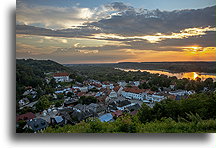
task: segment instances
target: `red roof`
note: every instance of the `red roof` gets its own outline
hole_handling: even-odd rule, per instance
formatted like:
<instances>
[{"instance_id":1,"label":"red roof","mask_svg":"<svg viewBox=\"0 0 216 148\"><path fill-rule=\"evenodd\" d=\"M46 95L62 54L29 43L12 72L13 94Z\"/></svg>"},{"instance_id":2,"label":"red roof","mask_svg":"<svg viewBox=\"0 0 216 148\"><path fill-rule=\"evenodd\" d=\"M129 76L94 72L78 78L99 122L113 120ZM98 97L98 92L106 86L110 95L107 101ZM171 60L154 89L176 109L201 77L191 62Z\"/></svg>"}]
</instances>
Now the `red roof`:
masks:
<instances>
[{"instance_id":1,"label":"red roof","mask_svg":"<svg viewBox=\"0 0 216 148\"><path fill-rule=\"evenodd\" d=\"M80 92L76 95L80 97L82 96L85 96L86 93L84 92Z\"/></svg>"},{"instance_id":2,"label":"red roof","mask_svg":"<svg viewBox=\"0 0 216 148\"><path fill-rule=\"evenodd\" d=\"M100 92L104 92L108 89L105 88L102 88L101 87Z\"/></svg>"},{"instance_id":3,"label":"red roof","mask_svg":"<svg viewBox=\"0 0 216 148\"><path fill-rule=\"evenodd\" d=\"M127 87L123 89L123 91L128 92L140 94L139 93L147 92L146 91L145 89L133 88Z\"/></svg>"},{"instance_id":4,"label":"red roof","mask_svg":"<svg viewBox=\"0 0 216 148\"><path fill-rule=\"evenodd\" d=\"M112 89L116 92L118 92L118 91L120 88L120 86L117 86Z\"/></svg>"},{"instance_id":5,"label":"red roof","mask_svg":"<svg viewBox=\"0 0 216 148\"><path fill-rule=\"evenodd\" d=\"M99 97L97 98L99 102L104 103L106 98L106 96L101 96L103 97Z\"/></svg>"},{"instance_id":6,"label":"red roof","mask_svg":"<svg viewBox=\"0 0 216 148\"><path fill-rule=\"evenodd\" d=\"M52 76L56 77L67 76L69 76L69 73L56 73Z\"/></svg>"},{"instance_id":7,"label":"red roof","mask_svg":"<svg viewBox=\"0 0 216 148\"><path fill-rule=\"evenodd\" d=\"M151 94L151 95L155 93L156 92L149 90L151 89L147 89L146 92L146 93Z\"/></svg>"},{"instance_id":8,"label":"red roof","mask_svg":"<svg viewBox=\"0 0 216 148\"><path fill-rule=\"evenodd\" d=\"M16 117L16 121L23 120L28 120L32 119L36 117L32 112L29 112L25 114L19 115Z\"/></svg>"},{"instance_id":9,"label":"red roof","mask_svg":"<svg viewBox=\"0 0 216 148\"><path fill-rule=\"evenodd\" d=\"M112 115L118 117L122 115L122 111L121 110L117 110L117 111L112 113Z\"/></svg>"},{"instance_id":10,"label":"red roof","mask_svg":"<svg viewBox=\"0 0 216 148\"><path fill-rule=\"evenodd\" d=\"M93 85L97 87L101 87L102 85L97 83L93 83Z\"/></svg>"},{"instance_id":11,"label":"red roof","mask_svg":"<svg viewBox=\"0 0 216 148\"><path fill-rule=\"evenodd\" d=\"M110 94L112 90L108 90L107 93L107 95L111 95Z\"/></svg>"},{"instance_id":12,"label":"red roof","mask_svg":"<svg viewBox=\"0 0 216 148\"><path fill-rule=\"evenodd\" d=\"M103 84L108 85L110 84L109 81L106 81L102 82Z\"/></svg>"}]
</instances>

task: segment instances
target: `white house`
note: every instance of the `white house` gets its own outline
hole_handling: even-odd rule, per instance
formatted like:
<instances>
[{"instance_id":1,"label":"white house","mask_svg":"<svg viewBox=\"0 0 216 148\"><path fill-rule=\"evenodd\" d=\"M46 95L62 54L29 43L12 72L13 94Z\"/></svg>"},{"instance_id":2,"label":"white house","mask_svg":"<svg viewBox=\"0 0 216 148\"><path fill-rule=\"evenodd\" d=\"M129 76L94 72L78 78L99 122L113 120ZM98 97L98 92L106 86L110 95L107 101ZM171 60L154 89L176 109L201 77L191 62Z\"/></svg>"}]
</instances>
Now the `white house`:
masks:
<instances>
[{"instance_id":1,"label":"white house","mask_svg":"<svg viewBox=\"0 0 216 148\"><path fill-rule=\"evenodd\" d=\"M82 92L87 92L88 91L88 87L79 87L79 90Z\"/></svg>"},{"instance_id":2,"label":"white house","mask_svg":"<svg viewBox=\"0 0 216 148\"><path fill-rule=\"evenodd\" d=\"M24 96L29 95L36 95L38 93L36 91L32 89L30 89L26 90L23 94Z\"/></svg>"},{"instance_id":3,"label":"white house","mask_svg":"<svg viewBox=\"0 0 216 148\"><path fill-rule=\"evenodd\" d=\"M117 93L113 90L112 90L109 95L110 98L117 98Z\"/></svg>"},{"instance_id":4,"label":"white house","mask_svg":"<svg viewBox=\"0 0 216 148\"><path fill-rule=\"evenodd\" d=\"M122 92L123 88L124 87L118 86L114 87L113 89L117 94L117 96L120 96Z\"/></svg>"},{"instance_id":5,"label":"white house","mask_svg":"<svg viewBox=\"0 0 216 148\"><path fill-rule=\"evenodd\" d=\"M140 84L140 82L139 81L135 81L133 82L135 86L139 86Z\"/></svg>"},{"instance_id":6,"label":"white house","mask_svg":"<svg viewBox=\"0 0 216 148\"><path fill-rule=\"evenodd\" d=\"M104 88L113 89L114 87L114 85L112 84L102 84L102 88Z\"/></svg>"},{"instance_id":7,"label":"white house","mask_svg":"<svg viewBox=\"0 0 216 148\"><path fill-rule=\"evenodd\" d=\"M124 87L128 84L124 81L121 81L117 82L120 86Z\"/></svg>"},{"instance_id":8,"label":"white house","mask_svg":"<svg viewBox=\"0 0 216 148\"><path fill-rule=\"evenodd\" d=\"M148 96L148 100L150 100L154 102L159 102L165 99L166 99L166 97L162 95L157 94L153 94L153 95Z\"/></svg>"},{"instance_id":9,"label":"white house","mask_svg":"<svg viewBox=\"0 0 216 148\"><path fill-rule=\"evenodd\" d=\"M139 86L140 84L140 82L138 81L129 81L129 84L133 86Z\"/></svg>"},{"instance_id":10,"label":"white house","mask_svg":"<svg viewBox=\"0 0 216 148\"><path fill-rule=\"evenodd\" d=\"M141 100L146 99L147 95L148 94L144 91L146 90L141 89L129 88L124 88L121 93L123 97L127 98L128 99L136 99Z\"/></svg>"},{"instance_id":11,"label":"white house","mask_svg":"<svg viewBox=\"0 0 216 148\"><path fill-rule=\"evenodd\" d=\"M57 73L53 75L53 76L57 83L58 82L67 82L71 79L69 79L69 74L67 73Z\"/></svg>"},{"instance_id":12,"label":"white house","mask_svg":"<svg viewBox=\"0 0 216 148\"><path fill-rule=\"evenodd\" d=\"M185 90L176 90L178 91L173 91L169 92L169 94L177 96L178 95L179 96L183 96L188 94L189 93Z\"/></svg>"},{"instance_id":13,"label":"white house","mask_svg":"<svg viewBox=\"0 0 216 148\"><path fill-rule=\"evenodd\" d=\"M18 102L20 107L24 106L25 105L29 104L29 102L30 102L28 98L24 98L22 99Z\"/></svg>"},{"instance_id":14,"label":"white house","mask_svg":"<svg viewBox=\"0 0 216 148\"><path fill-rule=\"evenodd\" d=\"M110 91L112 92L109 92L107 97L106 97L105 101L108 102L111 100L116 99L118 95L116 94L118 93L113 90Z\"/></svg>"}]
</instances>

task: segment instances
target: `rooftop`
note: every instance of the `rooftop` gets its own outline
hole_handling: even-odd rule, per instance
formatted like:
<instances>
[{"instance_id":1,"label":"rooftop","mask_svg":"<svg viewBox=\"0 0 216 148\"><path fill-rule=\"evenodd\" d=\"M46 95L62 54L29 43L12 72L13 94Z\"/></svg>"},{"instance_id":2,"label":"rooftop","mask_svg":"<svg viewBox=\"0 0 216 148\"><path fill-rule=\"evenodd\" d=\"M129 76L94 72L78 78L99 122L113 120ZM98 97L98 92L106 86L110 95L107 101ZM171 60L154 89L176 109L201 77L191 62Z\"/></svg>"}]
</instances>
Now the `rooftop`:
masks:
<instances>
[{"instance_id":1,"label":"rooftop","mask_svg":"<svg viewBox=\"0 0 216 148\"><path fill-rule=\"evenodd\" d=\"M147 92L146 91L145 89L141 89L132 87L133 88L127 87L123 89L123 91L128 92L140 94L139 93Z\"/></svg>"},{"instance_id":2,"label":"rooftop","mask_svg":"<svg viewBox=\"0 0 216 148\"><path fill-rule=\"evenodd\" d=\"M23 114L19 115L16 117L16 121L23 120L27 120L32 119L36 117L32 112L30 112Z\"/></svg>"},{"instance_id":3,"label":"rooftop","mask_svg":"<svg viewBox=\"0 0 216 148\"><path fill-rule=\"evenodd\" d=\"M69 73L56 73L52 76L56 77L67 76L69 76Z\"/></svg>"}]
</instances>

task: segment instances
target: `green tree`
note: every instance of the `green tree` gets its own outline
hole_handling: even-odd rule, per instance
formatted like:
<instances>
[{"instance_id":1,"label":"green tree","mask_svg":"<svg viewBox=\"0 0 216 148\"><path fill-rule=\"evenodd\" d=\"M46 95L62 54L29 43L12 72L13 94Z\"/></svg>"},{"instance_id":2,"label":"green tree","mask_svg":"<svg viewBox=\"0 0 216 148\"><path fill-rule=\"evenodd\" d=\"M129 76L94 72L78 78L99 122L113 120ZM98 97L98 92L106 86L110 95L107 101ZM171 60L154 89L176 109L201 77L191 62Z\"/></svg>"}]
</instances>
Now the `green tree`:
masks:
<instances>
[{"instance_id":1,"label":"green tree","mask_svg":"<svg viewBox=\"0 0 216 148\"><path fill-rule=\"evenodd\" d=\"M209 88L210 89L216 88L215 87L214 82L212 78L207 78L204 82L204 86Z\"/></svg>"},{"instance_id":2,"label":"green tree","mask_svg":"<svg viewBox=\"0 0 216 148\"><path fill-rule=\"evenodd\" d=\"M49 83L49 85L53 88L54 88L58 85L57 84L54 78L52 78Z\"/></svg>"},{"instance_id":3,"label":"green tree","mask_svg":"<svg viewBox=\"0 0 216 148\"><path fill-rule=\"evenodd\" d=\"M61 100L57 101L56 100L55 107L60 107L62 105L63 101Z\"/></svg>"},{"instance_id":4,"label":"green tree","mask_svg":"<svg viewBox=\"0 0 216 148\"><path fill-rule=\"evenodd\" d=\"M138 119L143 123L150 122L152 119L152 109L145 104L144 103L138 113Z\"/></svg>"},{"instance_id":5,"label":"green tree","mask_svg":"<svg viewBox=\"0 0 216 148\"><path fill-rule=\"evenodd\" d=\"M50 96L44 95L40 97L38 101L35 105L37 111L42 111L49 108L51 103L50 104L49 97Z\"/></svg>"}]
</instances>

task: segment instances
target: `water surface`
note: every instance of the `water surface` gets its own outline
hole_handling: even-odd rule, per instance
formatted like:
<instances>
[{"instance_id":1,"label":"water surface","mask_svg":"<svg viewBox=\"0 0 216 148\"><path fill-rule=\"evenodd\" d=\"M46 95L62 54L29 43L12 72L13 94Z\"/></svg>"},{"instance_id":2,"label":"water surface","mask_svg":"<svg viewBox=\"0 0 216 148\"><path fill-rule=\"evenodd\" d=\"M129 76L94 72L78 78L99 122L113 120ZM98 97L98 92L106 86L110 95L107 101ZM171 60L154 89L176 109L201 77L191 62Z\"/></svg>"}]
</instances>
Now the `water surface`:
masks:
<instances>
[{"instance_id":1,"label":"water surface","mask_svg":"<svg viewBox=\"0 0 216 148\"><path fill-rule=\"evenodd\" d=\"M200 80L204 80L208 78L212 78L215 82L216 80L216 75L214 74L202 73L194 72L190 72L176 73L172 73L167 71L157 70L153 70L137 69L131 69L115 68L117 69L128 72L129 71L138 71L140 70L142 72L147 72L155 74L162 74L166 75L170 77L175 76L179 79L186 78L193 80L194 80L199 77L200 78L202 79Z\"/></svg>"}]
</instances>

